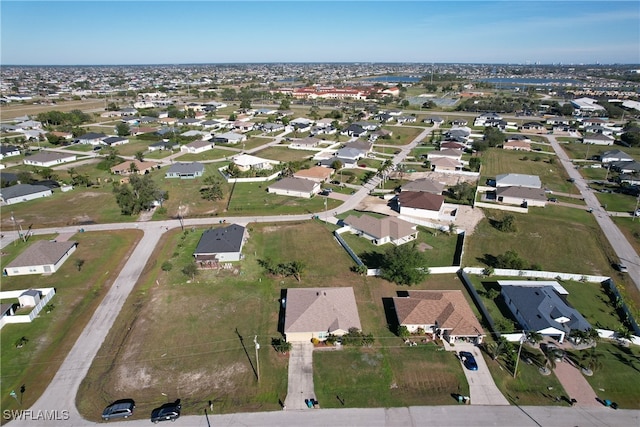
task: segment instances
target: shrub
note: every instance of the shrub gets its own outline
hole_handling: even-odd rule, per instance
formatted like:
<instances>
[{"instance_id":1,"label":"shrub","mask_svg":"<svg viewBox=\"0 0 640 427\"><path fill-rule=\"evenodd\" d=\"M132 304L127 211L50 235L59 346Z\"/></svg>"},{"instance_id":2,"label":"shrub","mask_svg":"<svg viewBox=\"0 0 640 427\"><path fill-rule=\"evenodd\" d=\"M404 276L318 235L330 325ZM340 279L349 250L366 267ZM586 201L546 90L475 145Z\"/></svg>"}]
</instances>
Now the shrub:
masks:
<instances>
[{"instance_id":1,"label":"shrub","mask_svg":"<svg viewBox=\"0 0 640 427\"><path fill-rule=\"evenodd\" d=\"M172 270L173 266L169 261L164 261L161 267L162 271L166 271L167 272Z\"/></svg>"}]
</instances>

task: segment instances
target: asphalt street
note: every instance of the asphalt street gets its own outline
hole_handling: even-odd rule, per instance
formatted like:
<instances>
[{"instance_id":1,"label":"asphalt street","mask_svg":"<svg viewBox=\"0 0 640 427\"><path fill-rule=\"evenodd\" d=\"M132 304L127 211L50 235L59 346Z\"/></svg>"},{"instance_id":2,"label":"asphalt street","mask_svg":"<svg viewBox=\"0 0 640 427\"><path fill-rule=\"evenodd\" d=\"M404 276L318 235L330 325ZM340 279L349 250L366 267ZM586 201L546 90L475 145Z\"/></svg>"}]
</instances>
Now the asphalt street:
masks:
<instances>
[{"instance_id":1,"label":"asphalt street","mask_svg":"<svg viewBox=\"0 0 640 427\"><path fill-rule=\"evenodd\" d=\"M567 172L570 178L574 179L577 187L589 208L593 209L593 215L616 254L619 260L611 260L612 263L623 262L627 267L629 276L640 291L640 258L634 249L610 217L595 195L592 189L590 189L588 183L582 176L554 136L550 135L546 135L561 163Z\"/></svg>"}]
</instances>

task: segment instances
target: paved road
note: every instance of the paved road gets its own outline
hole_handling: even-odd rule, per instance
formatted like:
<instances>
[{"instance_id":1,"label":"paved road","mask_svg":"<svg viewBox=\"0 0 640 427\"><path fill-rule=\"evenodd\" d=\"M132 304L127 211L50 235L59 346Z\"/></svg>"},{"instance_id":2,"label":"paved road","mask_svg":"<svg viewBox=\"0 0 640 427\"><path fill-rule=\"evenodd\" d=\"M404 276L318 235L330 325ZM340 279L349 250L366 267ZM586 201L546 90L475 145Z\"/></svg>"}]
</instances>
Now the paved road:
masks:
<instances>
[{"instance_id":1,"label":"paved road","mask_svg":"<svg viewBox=\"0 0 640 427\"><path fill-rule=\"evenodd\" d=\"M585 201L588 207L593 209L594 216L617 256L619 260L611 260L612 263L623 262L628 268L628 275L640 291L640 257L629 243L624 235L615 224L606 211L601 205L594 193L589 187L588 181L583 178L554 136L550 135L546 135L562 164L570 177L575 180L575 184Z\"/></svg>"}]
</instances>

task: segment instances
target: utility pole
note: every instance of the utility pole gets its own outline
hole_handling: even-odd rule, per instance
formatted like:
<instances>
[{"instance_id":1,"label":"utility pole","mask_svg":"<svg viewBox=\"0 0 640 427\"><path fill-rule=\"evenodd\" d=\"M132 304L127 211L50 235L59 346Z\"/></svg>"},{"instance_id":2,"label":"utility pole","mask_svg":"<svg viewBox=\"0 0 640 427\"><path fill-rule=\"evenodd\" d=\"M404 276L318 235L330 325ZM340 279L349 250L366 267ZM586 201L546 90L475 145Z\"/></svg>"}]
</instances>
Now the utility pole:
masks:
<instances>
[{"instance_id":1,"label":"utility pole","mask_svg":"<svg viewBox=\"0 0 640 427\"><path fill-rule=\"evenodd\" d=\"M522 332L522 336L520 339L520 343L517 357L514 372L513 377L516 378L519 360L520 358L522 347L524 341L526 336L525 333L524 329Z\"/></svg>"},{"instance_id":2,"label":"utility pole","mask_svg":"<svg viewBox=\"0 0 640 427\"><path fill-rule=\"evenodd\" d=\"M259 343L257 341L257 336L258 335L254 336L254 340L256 355L256 371L258 383L260 381L260 377L259 358L259 353L258 351L260 347Z\"/></svg>"}]
</instances>

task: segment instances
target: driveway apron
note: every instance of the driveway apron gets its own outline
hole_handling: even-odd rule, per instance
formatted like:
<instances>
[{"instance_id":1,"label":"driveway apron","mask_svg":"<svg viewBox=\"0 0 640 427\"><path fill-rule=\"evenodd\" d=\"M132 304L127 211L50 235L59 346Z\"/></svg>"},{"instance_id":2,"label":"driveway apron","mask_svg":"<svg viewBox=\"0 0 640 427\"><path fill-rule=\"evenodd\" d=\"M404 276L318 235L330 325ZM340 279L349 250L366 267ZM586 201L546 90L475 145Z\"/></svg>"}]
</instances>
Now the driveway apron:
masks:
<instances>
[{"instance_id":1,"label":"driveway apron","mask_svg":"<svg viewBox=\"0 0 640 427\"><path fill-rule=\"evenodd\" d=\"M285 406L286 410L299 410L308 409L304 399L316 398L314 390L312 357L313 351L313 344L310 342L292 343L292 348L289 355L288 380L288 392L285 401Z\"/></svg>"},{"instance_id":2,"label":"driveway apron","mask_svg":"<svg viewBox=\"0 0 640 427\"><path fill-rule=\"evenodd\" d=\"M469 385L470 395L470 405L509 405L509 403L496 386L483 356L480 351L475 345L462 343L456 343L454 347L448 347L452 350L458 351L467 351L473 354L478 366L478 371L472 371L469 370L461 364Z\"/></svg>"}]
</instances>

